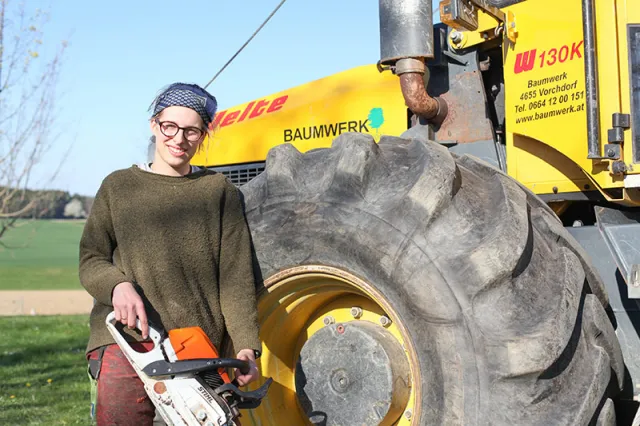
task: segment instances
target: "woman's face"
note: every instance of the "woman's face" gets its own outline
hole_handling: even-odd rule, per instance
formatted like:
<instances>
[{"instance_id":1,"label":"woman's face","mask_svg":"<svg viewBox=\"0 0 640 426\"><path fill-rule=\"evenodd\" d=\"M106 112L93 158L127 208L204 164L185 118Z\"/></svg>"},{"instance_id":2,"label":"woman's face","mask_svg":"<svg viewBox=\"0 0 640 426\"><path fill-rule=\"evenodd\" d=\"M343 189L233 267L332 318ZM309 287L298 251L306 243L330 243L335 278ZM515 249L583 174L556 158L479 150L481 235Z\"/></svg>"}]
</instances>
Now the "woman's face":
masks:
<instances>
[{"instance_id":1,"label":"woman's face","mask_svg":"<svg viewBox=\"0 0 640 426\"><path fill-rule=\"evenodd\" d=\"M197 151L205 136L204 124L200 116L193 110L189 108L178 106L172 106L164 109L157 118L151 121L151 129L156 141L156 154L154 162L160 161L164 163L177 171L181 172L189 166L189 163Z\"/></svg>"}]
</instances>

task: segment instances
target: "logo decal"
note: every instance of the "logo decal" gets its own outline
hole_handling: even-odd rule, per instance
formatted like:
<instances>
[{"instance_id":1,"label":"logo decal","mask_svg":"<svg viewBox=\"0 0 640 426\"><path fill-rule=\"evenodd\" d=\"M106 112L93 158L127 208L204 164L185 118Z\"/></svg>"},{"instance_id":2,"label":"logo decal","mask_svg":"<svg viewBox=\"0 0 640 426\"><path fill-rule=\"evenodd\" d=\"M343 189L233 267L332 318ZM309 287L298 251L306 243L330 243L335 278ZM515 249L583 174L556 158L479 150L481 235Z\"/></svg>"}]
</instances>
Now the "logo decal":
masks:
<instances>
[{"instance_id":1,"label":"logo decal","mask_svg":"<svg viewBox=\"0 0 640 426\"><path fill-rule=\"evenodd\" d=\"M381 127L384 122L384 117L382 108L373 108L369 113L368 117L369 123L371 127L377 130Z\"/></svg>"},{"instance_id":2,"label":"logo decal","mask_svg":"<svg viewBox=\"0 0 640 426\"><path fill-rule=\"evenodd\" d=\"M532 70L535 64L537 49L535 49L522 53L518 53L516 59L514 70L515 73L518 74L522 72Z\"/></svg>"},{"instance_id":3,"label":"logo decal","mask_svg":"<svg viewBox=\"0 0 640 426\"><path fill-rule=\"evenodd\" d=\"M549 67L577 59L582 59L583 41L574 42L570 45L564 45L559 47L546 50L538 54L538 49L534 49L517 54L514 66L514 73L518 74L522 72L531 71L536 65L537 60L539 59L539 68Z\"/></svg>"}]
</instances>

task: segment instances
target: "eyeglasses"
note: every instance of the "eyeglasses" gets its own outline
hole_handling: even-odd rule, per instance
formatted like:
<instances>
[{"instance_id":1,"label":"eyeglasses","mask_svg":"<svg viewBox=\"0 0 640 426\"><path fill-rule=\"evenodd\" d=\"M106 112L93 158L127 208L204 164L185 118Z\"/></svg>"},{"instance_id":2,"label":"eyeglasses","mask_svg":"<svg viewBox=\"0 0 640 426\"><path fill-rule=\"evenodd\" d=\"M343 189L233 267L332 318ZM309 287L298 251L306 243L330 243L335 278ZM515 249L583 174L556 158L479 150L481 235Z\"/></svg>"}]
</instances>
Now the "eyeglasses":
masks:
<instances>
[{"instance_id":1,"label":"eyeglasses","mask_svg":"<svg viewBox=\"0 0 640 426\"><path fill-rule=\"evenodd\" d=\"M183 135L186 140L190 142L196 142L203 136L204 132L202 129L195 127L182 127L178 126L175 122L167 121L160 122L157 117L155 120L158 125L159 125L161 133L165 136L171 138L176 136L181 128L183 131Z\"/></svg>"}]
</instances>

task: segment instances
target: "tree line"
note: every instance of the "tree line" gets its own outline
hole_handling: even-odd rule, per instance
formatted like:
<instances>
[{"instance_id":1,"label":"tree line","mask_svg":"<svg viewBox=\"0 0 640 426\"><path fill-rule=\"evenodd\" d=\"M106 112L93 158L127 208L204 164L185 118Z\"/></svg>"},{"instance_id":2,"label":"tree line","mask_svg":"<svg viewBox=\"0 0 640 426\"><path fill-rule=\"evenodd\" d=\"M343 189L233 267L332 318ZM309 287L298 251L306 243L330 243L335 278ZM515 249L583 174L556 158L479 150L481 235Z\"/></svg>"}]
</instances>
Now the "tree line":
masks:
<instances>
[{"instance_id":1,"label":"tree line","mask_svg":"<svg viewBox=\"0 0 640 426\"><path fill-rule=\"evenodd\" d=\"M13 195L10 199L6 200L7 204L5 206L6 211L15 212L11 217L22 219L71 219L86 218L90 211L93 203L94 197L80 195L58 190L21 190ZM0 187L0 193L7 189Z\"/></svg>"}]
</instances>

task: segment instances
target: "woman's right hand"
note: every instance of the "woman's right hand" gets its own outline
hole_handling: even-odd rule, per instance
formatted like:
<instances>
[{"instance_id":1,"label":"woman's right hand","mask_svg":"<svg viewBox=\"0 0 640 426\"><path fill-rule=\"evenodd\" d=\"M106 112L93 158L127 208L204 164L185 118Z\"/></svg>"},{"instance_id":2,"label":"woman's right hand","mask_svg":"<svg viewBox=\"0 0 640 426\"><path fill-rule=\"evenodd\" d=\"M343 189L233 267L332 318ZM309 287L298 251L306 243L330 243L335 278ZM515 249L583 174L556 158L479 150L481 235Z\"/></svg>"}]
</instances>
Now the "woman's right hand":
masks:
<instances>
[{"instance_id":1,"label":"woman's right hand","mask_svg":"<svg viewBox=\"0 0 640 426\"><path fill-rule=\"evenodd\" d=\"M136 327L136 319L140 318L142 336L144 339L148 338L148 322L143 302L140 296L130 282L123 282L115 286L113 291L112 302L116 320L132 329Z\"/></svg>"}]
</instances>

